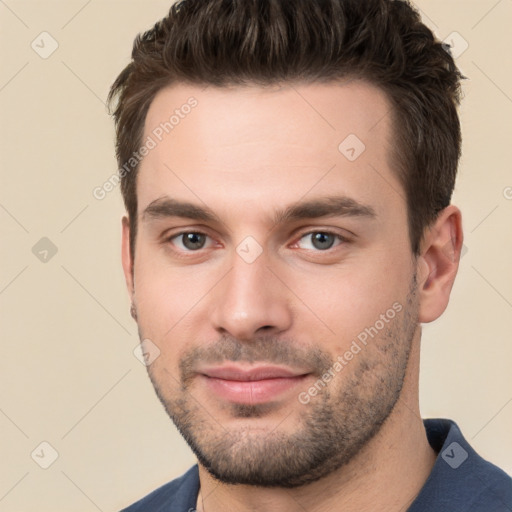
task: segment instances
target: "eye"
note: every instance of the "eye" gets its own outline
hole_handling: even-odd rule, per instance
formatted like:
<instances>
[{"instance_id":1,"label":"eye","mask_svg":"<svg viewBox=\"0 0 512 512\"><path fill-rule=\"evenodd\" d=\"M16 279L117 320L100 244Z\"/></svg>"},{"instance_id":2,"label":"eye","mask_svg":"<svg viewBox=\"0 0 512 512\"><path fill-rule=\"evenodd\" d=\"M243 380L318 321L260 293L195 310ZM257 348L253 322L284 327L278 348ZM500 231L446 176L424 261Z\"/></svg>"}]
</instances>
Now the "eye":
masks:
<instances>
[{"instance_id":1,"label":"eye","mask_svg":"<svg viewBox=\"0 0 512 512\"><path fill-rule=\"evenodd\" d=\"M192 251L196 251L205 248L206 245L209 238L206 234L198 232L184 232L176 235L169 239L178 249L188 252Z\"/></svg>"},{"instance_id":2,"label":"eye","mask_svg":"<svg viewBox=\"0 0 512 512\"><path fill-rule=\"evenodd\" d=\"M331 248L340 244L344 239L340 235L333 233L322 231L315 232L311 232L306 234L301 237L297 244L301 249L316 250L325 251Z\"/></svg>"}]
</instances>

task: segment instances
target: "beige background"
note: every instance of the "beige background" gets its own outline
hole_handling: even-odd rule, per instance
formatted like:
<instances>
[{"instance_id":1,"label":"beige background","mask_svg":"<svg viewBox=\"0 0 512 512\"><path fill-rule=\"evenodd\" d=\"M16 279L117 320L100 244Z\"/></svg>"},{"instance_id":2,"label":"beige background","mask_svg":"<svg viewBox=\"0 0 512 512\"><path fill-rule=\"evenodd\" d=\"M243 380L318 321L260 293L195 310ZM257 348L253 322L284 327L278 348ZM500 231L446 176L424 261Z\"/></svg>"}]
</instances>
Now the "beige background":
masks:
<instances>
[{"instance_id":1,"label":"beige background","mask_svg":"<svg viewBox=\"0 0 512 512\"><path fill-rule=\"evenodd\" d=\"M0 511L115 511L185 471L195 461L156 399L143 366L132 353L138 341L135 326L131 318L119 259L121 203L118 189L99 202L91 192L117 170L113 150L113 128L104 105L109 86L129 58L133 37L167 13L169 1L115 1L111 0L49 1L0 0L2 62L0 69L1 160L0 219L2 226L0 297L3 356L0 360ZM511 135L512 131L511 0L417 1L427 23L442 40L456 30L463 39L451 36L462 53L457 62L470 80L465 83L466 97L461 111L464 134L464 152L454 202L463 208L466 250L448 311L437 323L425 327L422 353L421 400L423 417L448 417L456 420L477 451L512 474L512 388L511 383L512 345L510 335L512 312L512 208ZM30 47L33 40L39 53L50 51L52 42L42 31L47 31L59 46L46 60ZM50 239L59 252L45 255L45 242L31 250L43 236ZM37 465L51 462L52 448L39 444L46 440L59 455L47 470Z\"/></svg>"}]
</instances>

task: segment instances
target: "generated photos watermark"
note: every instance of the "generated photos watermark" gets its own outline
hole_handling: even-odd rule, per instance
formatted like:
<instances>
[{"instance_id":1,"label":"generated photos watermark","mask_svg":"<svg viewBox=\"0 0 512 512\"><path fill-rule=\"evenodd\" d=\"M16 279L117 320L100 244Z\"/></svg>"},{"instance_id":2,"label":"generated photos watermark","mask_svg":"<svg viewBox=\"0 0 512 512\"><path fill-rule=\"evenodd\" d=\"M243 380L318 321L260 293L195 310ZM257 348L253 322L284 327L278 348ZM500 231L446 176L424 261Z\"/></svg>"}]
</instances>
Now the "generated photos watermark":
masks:
<instances>
[{"instance_id":1,"label":"generated photos watermark","mask_svg":"<svg viewBox=\"0 0 512 512\"><path fill-rule=\"evenodd\" d=\"M137 168L143 158L149 154L174 128L180 124L183 119L198 105L198 100L192 96L187 99L187 102L176 108L168 120L161 123L153 129L150 135L148 135L138 150L133 152L131 156L116 173L113 174L100 186L95 187L92 192L95 199L102 200L119 185L121 179Z\"/></svg>"},{"instance_id":2,"label":"generated photos watermark","mask_svg":"<svg viewBox=\"0 0 512 512\"><path fill-rule=\"evenodd\" d=\"M390 321L394 319L396 315L402 311L403 307L400 303L396 302L384 313L380 315L373 325L364 329L353 339L349 348L342 355L338 355L336 360L330 368L326 370L318 380L305 391L301 392L298 396L298 401L305 405L310 403L311 399L319 394L349 363L356 356L367 346L369 341L375 337Z\"/></svg>"}]
</instances>

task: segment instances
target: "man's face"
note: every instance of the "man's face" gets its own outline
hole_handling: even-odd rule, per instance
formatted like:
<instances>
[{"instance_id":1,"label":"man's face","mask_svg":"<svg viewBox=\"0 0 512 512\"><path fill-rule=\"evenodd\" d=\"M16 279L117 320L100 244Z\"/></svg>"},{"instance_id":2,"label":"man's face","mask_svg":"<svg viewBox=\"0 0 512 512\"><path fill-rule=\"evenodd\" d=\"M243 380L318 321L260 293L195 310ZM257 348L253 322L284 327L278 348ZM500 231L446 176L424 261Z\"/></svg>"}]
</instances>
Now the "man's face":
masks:
<instances>
[{"instance_id":1,"label":"man's face","mask_svg":"<svg viewBox=\"0 0 512 512\"><path fill-rule=\"evenodd\" d=\"M177 85L160 91L148 110L143 141L149 136L157 143L142 161L138 177L138 229L133 270L133 295L141 338L158 347L160 354L147 368L161 402L202 463L216 477L226 482L289 487L312 482L348 462L378 431L399 398L413 338L418 335L418 302L415 283L415 266L409 245L405 195L391 167L389 156L393 142L388 103L382 91L364 83L355 81L342 84L220 88ZM172 126L163 124L174 114Z\"/></svg>"}]
</instances>

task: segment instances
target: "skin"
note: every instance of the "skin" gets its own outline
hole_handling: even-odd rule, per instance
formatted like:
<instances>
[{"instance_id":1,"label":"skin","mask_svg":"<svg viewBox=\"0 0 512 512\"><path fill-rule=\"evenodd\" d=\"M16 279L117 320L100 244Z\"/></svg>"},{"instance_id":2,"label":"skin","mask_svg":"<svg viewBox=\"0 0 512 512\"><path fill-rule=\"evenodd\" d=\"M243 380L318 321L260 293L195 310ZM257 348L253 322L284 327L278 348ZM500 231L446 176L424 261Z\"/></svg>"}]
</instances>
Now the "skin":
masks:
<instances>
[{"instance_id":1,"label":"skin","mask_svg":"<svg viewBox=\"0 0 512 512\"><path fill-rule=\"evenodd\" d=\"M393 138L388 98L377 88L359 81L339 83L217 88L177 84L160 91L148 109L144 138L192 95L199 103L142 161L137 179L138 229L134 259L129 251L129 220L123 219L123 267L130 296L135 307L140 336L157 346L161 354L147 368L161 402L198 456L201 490L196 509L208 511L388 511L406 510L428 477L437 456L428 443L419 410L418 388L421 323L435 320L445 311L458 266L462 241L461 212L451 204L425 232L419 258L412 255L408 233L405 197L388 157ZM202 364L229 360L248 368L256 361L276 363L307 374L300 385L263 404L241 405L214 394L199 375ZM306 405L298 400L367 327L373 326L395 303L403 307ZM318 200L322 203L343 195L370 209L375 215L328 215L276 220L276 214L299 202ZM206 220L172 215L162 204L166 197L211 211L216 218ZM367 147L352 163L337 148L348 134L356 134ZM206 246L196 251L189 250L177 234L185 231L206 233ZM308 233L328 232L339 236L329 250L318 250ZM236 250L248 235L255 240L248 249L262 251L250 264ZM321 462L308 466L307 459L323 448ZM284 479L271 485L278 474Z\"/></svg>"}]
</instances>

